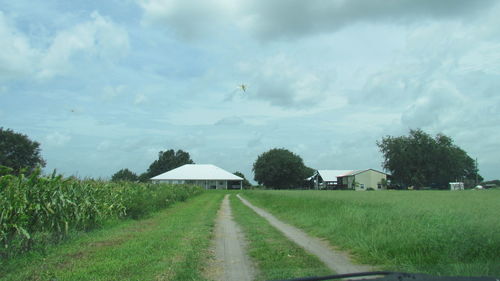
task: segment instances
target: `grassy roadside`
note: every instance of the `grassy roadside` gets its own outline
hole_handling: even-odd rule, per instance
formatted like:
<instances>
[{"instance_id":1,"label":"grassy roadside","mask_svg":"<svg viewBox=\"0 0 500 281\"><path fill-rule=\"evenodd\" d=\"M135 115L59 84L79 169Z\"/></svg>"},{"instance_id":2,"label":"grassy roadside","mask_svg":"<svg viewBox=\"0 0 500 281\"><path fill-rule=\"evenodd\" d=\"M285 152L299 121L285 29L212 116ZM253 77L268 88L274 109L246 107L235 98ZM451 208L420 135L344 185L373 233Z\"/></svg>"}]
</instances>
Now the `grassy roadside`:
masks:
<instances>
[{"instance_id":1,"label":"grassy roadside","mask_svg":"<svg viewBox=\"0 0 500 281\"><path fill-rule=\"evenodd\" d=\"M331 274L332 272L315 257L307 253L301 248L289 240L266 221L246 206L232 194L230 197L231 206L234 219L243 230L248 241L248 253L254 261L259 269L259 275L256 280L262 280L283 279L310 276L317 276Z\"/></svg>"},{"instance_id":2,"label":"grassy roadside","mask_svg":"<svg viewBox=\"0 0 500 281\"><path fill-rule=\"evenodd\" d=\"M500 191L474 191L454 192L446 191L412 192L383 191L371 192L323 191L249 191L242 194L254 204L268 210L281 219L304 230L314 236L326 238L334 245L340 246L351 251L361 262L379 265L391 270L414 272L423 272L442 275L500 276L500 223L497 212L500 208Z\"/></svg>"},{"instance_id":3,"label":"grassy roadside","mask_svg":"<svg viewBox=\"0 0 500 281\"><path fill-rule=\"evenodd\" d=\"M206 257L216 214L224 194L220 192L207 192L184 202L175 204L165 210L158 212L148 219L136 221L128 221L96 231L89 233L84 237L68 242L50 249L46 256L28 255L14 260L4 265L0 274L0 280L205 280L200 274Z\"/></svg>"}]
</instances>

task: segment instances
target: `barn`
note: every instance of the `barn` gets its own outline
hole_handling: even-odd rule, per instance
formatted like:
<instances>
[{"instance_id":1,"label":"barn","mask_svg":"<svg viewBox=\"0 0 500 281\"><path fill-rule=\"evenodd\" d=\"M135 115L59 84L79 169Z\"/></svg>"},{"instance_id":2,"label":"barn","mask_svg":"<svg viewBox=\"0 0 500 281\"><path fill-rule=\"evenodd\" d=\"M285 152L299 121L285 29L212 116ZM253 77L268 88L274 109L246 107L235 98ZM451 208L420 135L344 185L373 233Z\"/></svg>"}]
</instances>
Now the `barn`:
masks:
<instances>
[{"instance_id":1,"label":"barn","mask_svg":"<svg viewBox=\"0 0 500 281\"><path fill-rule=\"evenodd\" d=\"M151 181L155 183L182 184L191 184L200 186L206 189L242 189L242 183L243 179L223 169L211 164L187 164L171 170L151 178Z\"/></svg>"},{"instance_id":2,"label":"barn","mask_svg":"<svg viewBox=\"0 0 500 281\"><path fill-rule=\"evenodd\" d=\"M384 182L387 183L388 178L391 175L372 169L367 169L363 170L317 170L315 174L310 178L313 180L315 189L350 189L362 191L370 189L377 190L386 189Z\"/></svg>"}]
</instances>

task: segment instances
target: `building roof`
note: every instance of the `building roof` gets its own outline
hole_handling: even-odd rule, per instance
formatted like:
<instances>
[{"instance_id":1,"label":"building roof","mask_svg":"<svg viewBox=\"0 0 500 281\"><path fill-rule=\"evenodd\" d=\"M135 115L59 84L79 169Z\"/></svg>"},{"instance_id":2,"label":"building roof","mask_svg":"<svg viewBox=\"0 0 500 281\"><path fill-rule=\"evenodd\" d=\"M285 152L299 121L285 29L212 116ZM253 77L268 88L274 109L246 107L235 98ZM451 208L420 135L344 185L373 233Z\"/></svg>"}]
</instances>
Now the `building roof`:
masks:
<instances>
[{"instance_id":1,"label":"building roof","mask_svg":"<svg viewBox=\"0 0 500 281\"><path fill-rule=\"evenodd\" d=\"M355 172L352 170L318 170L319 175L320 175L324 182L325 181L337 181L337 177L341 177L352 172Z\"/></svg>"},{"instance_id":2,"label":"building roof","mask_svg":"<svg viewBox=\"0 0 500 281\"><path fill-rule=\"evenodd\" d=\"M318 170L319 175L320 175L324 182L325 181L337 181L337 178L342 177L357 175L366 171L370 170L384 174L389 175L389 174L377 170L371 169L365 169L363 170Z\"/></svg>"},{"instance_id":3,"label":"building roof","mask_svg":"<svg viewBox=\"0 0 500 281\"><path fill-rule=\"evenodd\" d=\"M208 164L187 164L180 167L171 170L151 178L151 180L235 180L233 181L243 180L242 178L235 175L214 165Z\"/></svg>"},{"instance_id":4,"label":"building roof","mask_svg":"<svg viewBox=\"0 0 500 281\"><path fill-rule=\"evenodd\" d=\"M359 174L370 170L376 172L383 174L388 175L390 176L391 175L374 169L365 169L363 170L356 170L352 171L349 173L343 175L341 176L345 176L358 175Z\"/></svg>"}]
</instances>

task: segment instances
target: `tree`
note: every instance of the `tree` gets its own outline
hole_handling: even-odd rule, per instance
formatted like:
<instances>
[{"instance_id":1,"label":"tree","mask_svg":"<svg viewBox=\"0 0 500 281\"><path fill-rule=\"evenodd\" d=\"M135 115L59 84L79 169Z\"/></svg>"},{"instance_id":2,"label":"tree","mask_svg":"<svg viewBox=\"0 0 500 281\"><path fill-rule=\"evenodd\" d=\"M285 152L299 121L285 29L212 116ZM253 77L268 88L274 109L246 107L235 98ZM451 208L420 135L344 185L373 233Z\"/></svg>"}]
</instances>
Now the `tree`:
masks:
<instances>
[{"instance_id":1,"label":"tree","mask_svg":"<svg viewBox=\"0 0 500 281\"><path fill-rule=\"evenodd\" d=\"M141 173L138 177L138 181L141 182L145 183L148 182L151 177L147 172L143 172L145 173Z\"/></svg>"},{"instance_id":2,"label":"tree","mask_svg":"<svg viewBox=\"0 0 500 281\"><path fill-rule=\"evenodd\" d=\"M316 170L307 166L304 166L304 170L305 178L307 178L315 174Z\"/></svg>"},{"instance_id":3,"label":"tree","mask_svg":"<svg viewBox=\"0 0 500 281\"><path fill-rule=\"evenodd\" d=\"M382 153L384 158L383 167L392 174L393 182L404 185L423 186L431 186L446 187L450 181L467 181L475 178L476 174L480 177L474 161L465 151L453 143L451 138L442 134L437 134L434 138L418 128L417 130L410 130L409 136L402 136L396 137L388 136L377 142L377 145Z\"/></svg>"},{"instance_id":4,"label":"tree","mask_svg":"<svg viewBox=\"0 0 500 281\"><path fill-rule=\"evenodd\" d=\"M186 164L194 164L190 157L189 153L181 150L173 151L175 150L171 149L166 151L160 151L159 154L158 159L153 162L149 167L147 171L149 178L153 177Z\"/></svg>"},{"instance_id":5,"label":"tree","mask_svg":"<svg viewBox=\"0 0 500 281\"><path fill-rule=\"evenodd\" d=\"M138 180L138 176L136 174L129 170L125 168L126 169L122 169L117 172L112 176L111 181L136 181Z\"/></svg>"},{"instance_id":6,"label":"tree","mask_svg":"<svg viewBox=\"0 0 500 281\"><path fill-rule=\"evenodd\" d=\"M239 177L243 178L242 185L243 188L245 189L250 187L251 185L249 181L245 178L244 174L238 171L234 172L233 174Z\"/></svg>"},{"instance_id":7,"label":"tree","mask_svg":"<svg viewBox=\"0 0 500 281\"><path fill-rule=\"evenodd\" d=\"M306 173L306 168L301 157L285 149L279 149L275 148L261 154L253 164L254 178L259 184L262 184L268 187L280 189L297 188L303 185L304 179L308 176Z\"/></svg>"},{"instance_id":8,"label":"tree","mask_svg":"<svg viewBox=\"0 0 500 281\"><path fill-rule=\"evenodd\" d=\"M26 174L31 174L37 166L45 167L46 163L40 154L41 150L40 147L40 143L31 140L25 135L17 133L10 129L4 129L0 126L0 165L5 166L12 169L12 174L18 174L25 169Z\"/></svg>"}]
</instances>

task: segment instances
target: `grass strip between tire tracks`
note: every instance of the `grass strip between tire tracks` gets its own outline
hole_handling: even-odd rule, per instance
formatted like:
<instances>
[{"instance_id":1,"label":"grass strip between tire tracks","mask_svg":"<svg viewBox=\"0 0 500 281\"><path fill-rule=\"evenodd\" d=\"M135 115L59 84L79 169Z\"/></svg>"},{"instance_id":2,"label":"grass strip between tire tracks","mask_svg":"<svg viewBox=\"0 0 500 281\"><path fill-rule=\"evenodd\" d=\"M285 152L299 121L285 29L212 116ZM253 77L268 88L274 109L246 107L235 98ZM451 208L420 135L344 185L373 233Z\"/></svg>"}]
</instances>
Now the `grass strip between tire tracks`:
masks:
<instances>
[{"instance_id":1,"label":"grass strip between tire tracks","mask_svg":"<svg viewBox=\"0 0 500 281\"><path fill-rule=\"evenodd\" d=\"M224 193L218 192L206 192L185 202L173 204L170 208L159 212L147 219L136 221L127 221L89 233L81 237L50 249L45 257L38 254L27 255L14 260L4 265L0 276L0 280L183 280L206 280L200 275L208 254L208 249L216 215L218 209Z\"/></svg>"},{"instance_id":2,"label":"grass strip between tire tracks","mask_svg":"<svg viewBox=\"0 0 500 281\"><path fill-rule=\"evenodd\" d=\"M283 234L270 225L265 219L256 214L253 210L242 204L240 200L231 194L230 201L234 219L242 229L248 241L248 253L259 269L258 272L257 280L266 280L294 278L308 276L316 276L327 275L332 273L318 258L306 252L300 247L286 238Z\"/></svg>"}]
</instances>

